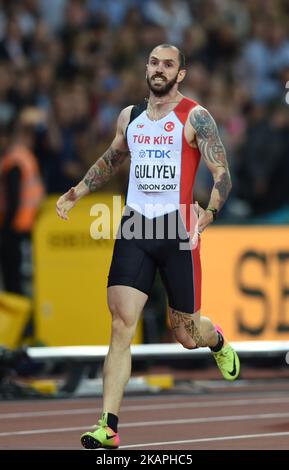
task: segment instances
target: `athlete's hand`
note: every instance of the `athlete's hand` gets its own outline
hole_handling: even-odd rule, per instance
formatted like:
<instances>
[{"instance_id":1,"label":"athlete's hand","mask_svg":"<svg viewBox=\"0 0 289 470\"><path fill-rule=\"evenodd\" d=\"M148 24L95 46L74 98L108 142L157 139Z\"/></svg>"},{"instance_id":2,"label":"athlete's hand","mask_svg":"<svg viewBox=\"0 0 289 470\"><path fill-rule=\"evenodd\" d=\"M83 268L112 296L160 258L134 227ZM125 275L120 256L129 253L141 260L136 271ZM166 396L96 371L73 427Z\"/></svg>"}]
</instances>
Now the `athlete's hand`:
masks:
<instances>
[{"instance_id":1,"label":"athlete's hand","mask_svg":"<svg viewBox=\"0 0 289 470\"><path fill-rule=\"evenodd\" d=\"M56 211L59 217L63 219L68 220L68 216L67 214L75 205L77 201L77 194L75 188L72 187L69 191L63 194L58 200L56 204Z\"/></svg>"},{"instance_id":2,"label":"athlete's hand","mask_svg":"<svg viewBox=\"0 0 289 470\"><path fill-rule=\"evenodd\" d=\"M211 211L207 211L204 209L196 202L194 205L198 218L198 231L200 235L204 230L213 220L213 215Z\"/></svg>"}]
</instances>

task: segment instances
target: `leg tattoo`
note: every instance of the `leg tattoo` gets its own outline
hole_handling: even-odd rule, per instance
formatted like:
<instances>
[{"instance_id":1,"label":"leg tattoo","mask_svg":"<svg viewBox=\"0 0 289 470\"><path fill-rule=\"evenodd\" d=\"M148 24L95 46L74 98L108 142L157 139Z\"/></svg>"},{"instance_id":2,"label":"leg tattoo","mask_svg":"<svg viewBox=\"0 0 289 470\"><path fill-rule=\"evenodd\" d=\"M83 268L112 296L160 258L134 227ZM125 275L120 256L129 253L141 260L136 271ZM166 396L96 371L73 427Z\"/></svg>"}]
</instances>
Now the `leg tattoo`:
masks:
<instances>
[{"instance_id":1,"label":"leg tattoo","mask_svg":"<svg viewBox=\"0 0 289 470\"><path fill-rule=\"evenodd\" d=\"M189 314L185 313L172 309L171 310L171 316L172 328L175 332L183 326L185 330L193 340L197 347L207 347L207 342L201 335L200 329L199 325L196 325L196 322L193 317L193 314Z\"/></svg>"}]
</instances>

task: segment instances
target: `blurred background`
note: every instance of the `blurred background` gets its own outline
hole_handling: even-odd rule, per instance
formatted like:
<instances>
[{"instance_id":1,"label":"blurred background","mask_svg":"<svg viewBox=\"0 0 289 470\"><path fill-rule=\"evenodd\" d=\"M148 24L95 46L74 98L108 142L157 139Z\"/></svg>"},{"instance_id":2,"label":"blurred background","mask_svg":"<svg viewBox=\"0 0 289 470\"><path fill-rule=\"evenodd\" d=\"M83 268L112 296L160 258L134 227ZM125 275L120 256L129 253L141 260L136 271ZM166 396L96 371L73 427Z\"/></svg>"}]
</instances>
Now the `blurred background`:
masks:
<instances>
[{"instance_id":1,"label":"blurred background","mask_svg":"<svg viewBox=\"0 0 289 470\"><path fill-rule=\"evenodd\" d=\"M56 219L54 208L56 198L80 180L88 169L110 144L114 136L116 119L122 107L142 101L148 94L145 78L145 68L149 52L159 43L173 43L184 51L187 59L188 73L181 92L208 108L215 118L227 151L233 182L233 191L215 226L209 229L203 241L204 287L204 312L226 324L233 340L287 340L289 330L288 296L289 222L289 74L289 0L120 0L1 0L0 5L0 159L1 171L0 204L1 253L0 344L13 349L23 344L61 345L107 344L109 325L105 289L113 241L93 241L89 234L91 219L89 211L94 202L110 203L112 194L126 194L128 165L102 190L78 206L68 225ZM165 342L171 340L166 318L166 299L157 278L136 342ZM195 188L195 199L206 207L212 186L212 179L205 166L201 163Z\"/></svg>"}]
</instances>

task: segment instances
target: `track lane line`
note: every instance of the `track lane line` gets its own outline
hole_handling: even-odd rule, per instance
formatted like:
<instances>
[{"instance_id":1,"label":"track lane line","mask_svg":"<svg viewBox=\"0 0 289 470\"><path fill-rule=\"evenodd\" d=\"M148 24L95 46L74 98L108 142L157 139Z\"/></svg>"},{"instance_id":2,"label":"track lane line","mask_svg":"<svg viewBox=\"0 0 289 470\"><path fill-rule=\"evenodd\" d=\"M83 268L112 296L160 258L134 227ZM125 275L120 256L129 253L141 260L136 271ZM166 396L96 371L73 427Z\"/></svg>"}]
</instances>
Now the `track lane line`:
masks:
<instances>
[{"instance_id":1,"label":"track lane line","mask_svg":"<svg viewBox=\"0 0 289 470\"><path fill-rule=\"evenodd\" d=\"M120 449L131 449L141 447L150 447L166 445L171 445L200 443L211 442L237 440L248 439L280 437L285 436L289 436L289 432L280 432L276 433L266 433L241 435L227 436L204 438L185 440L174 441L160 442L147 443L121 446Z\"/></svg>"},{"instance_id":2,"label":"track lane line","mask_svg":"<svg viewBox=\"0 0 289 470\"><path fill-rule=\"evenodd\" d=\"M146 421L140 422L123 423L119 425L119 428L136 428L154 426L180 425L187 424L202 424L222 422L229 422L258 420L275 419L285 418L289 417L289 412L285 413L279 412L281 413L273 413L242 415L218 416L214 417L198 418L177 419L171 420ZM45 434L54 433L71 432L87 430L91 425L86 426L69 427L55 428L50 428L16 431L0 432L0 437L4 437L20 435L26 435Z\"/></svg>"},{"instance_id":3,"label":"track lane line","mask_svg":"<svg viewBox=\"0 0 289 470\"><path fill-rule=\"evenodd\" d=\"M146 411L152 410L192 408L228 407L243 406L250 406L268 404L276 404L289 403L289 397L277 397L275 398L266 398L251 400L253 399L240 399L226 400L226 399L215 401L199 401L177 403L157 404L149 405L151 404L141 405L126 405L122 407L121 412ZM93 408L77 408L62 410L40 411L5 413L0 414L0 419L17 419L31 417L60 416L86 414L95 414L102 411L102 409L98 407Z\"/></svg>"}]
</instances>

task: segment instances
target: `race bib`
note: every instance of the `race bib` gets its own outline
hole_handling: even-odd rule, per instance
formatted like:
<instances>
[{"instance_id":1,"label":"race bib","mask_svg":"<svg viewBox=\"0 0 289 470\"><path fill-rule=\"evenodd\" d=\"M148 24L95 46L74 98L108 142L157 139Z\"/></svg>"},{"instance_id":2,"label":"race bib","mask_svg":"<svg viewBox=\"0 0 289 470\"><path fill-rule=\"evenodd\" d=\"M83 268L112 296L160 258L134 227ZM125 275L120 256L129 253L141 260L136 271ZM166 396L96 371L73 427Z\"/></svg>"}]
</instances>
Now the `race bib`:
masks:
<instances>
[{"instance_id":1,"label":"race bib","mask_svg":"<svg viewBox=\"0 0 289 470\"><path fill-rule=\"evenodd\" d=\"M151 161L148 157L143 159L140 157L132 161L132 169L138 191L160 192L175 191L179 191L180 171L180 159L172 155L173 152L167 151L165 156L168 158L155 158ZM160 149L159 152L163 152Z\"/></svg>"}]
</instances>

